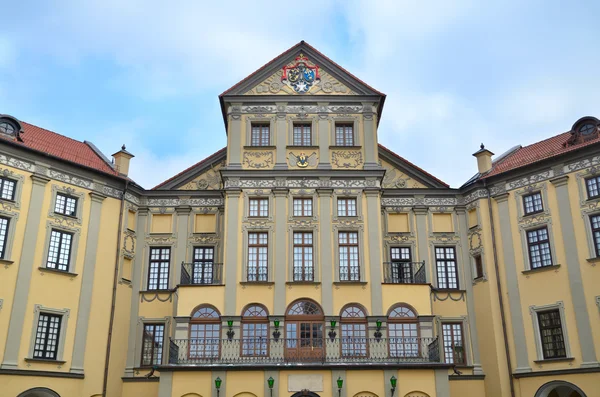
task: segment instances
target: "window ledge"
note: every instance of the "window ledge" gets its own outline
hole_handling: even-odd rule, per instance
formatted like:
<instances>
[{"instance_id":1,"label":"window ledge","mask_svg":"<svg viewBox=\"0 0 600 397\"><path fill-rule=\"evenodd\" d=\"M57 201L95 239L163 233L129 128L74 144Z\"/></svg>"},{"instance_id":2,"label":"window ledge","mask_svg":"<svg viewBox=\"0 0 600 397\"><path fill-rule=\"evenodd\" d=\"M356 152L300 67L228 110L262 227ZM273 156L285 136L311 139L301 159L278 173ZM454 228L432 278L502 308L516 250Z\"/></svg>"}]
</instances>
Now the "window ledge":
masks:
<instances>
[{"instance_id":1,"label":"window ledge","mask_svg":"<svg viewBox=\"0 0 600 397\"><path fill-rule=\"evenodd\" d=\"M77 275L79 274L66 271L63 271L45 267L41 267L41 265L38 269L43 272L47 272L51 273L58 274L70 277L74 277L79 276Z\"/></svg>"},{"instance_id":2,"label":"window ledge","mask_svg":"<svg viewBox=\"0 0 600 397\"><path fill-rule=\"evenodd\" d=\"M285 285L320 285L321 283L322 282L314 281L289 281L285 283L287 284Z\"/></svg>"},{"instance_id":3,"label":"window ledge","mask_svg":"<svg viewBox=\"0 0 600 397\"><path fill-rule=\"evenodd\" d=\"M560 264L556 264L558 265L545 266L528 270L522 271L522 274L528 274L541 272L555 270L559 269L561 266Z\"/></svg>"},{"instance_id":4,"label":"window ledge","mask_svg":"<svg viewBox=\"0 0 600 397\"><path fill-rule=\"evenodd\" d=\"M587 261L589 263L600 263L600 257L591 257L593 258L588 258ZM1 259L0 262L1 263L2 263Z\"/></svg>"},{"instance_id":5,"label":"window ledge","mask_svg":"<svg viewBox=\"0 0 600 397\"><path fill-rule=\"evenodd\" d=\"M457 289L459 288L454 289L450 288L436 288L432 287L432 291L435 292L440 292L459 293L466 293L466 290L462 289Z\"/></svg>"},{"instance_id":6,"label":"window ledge","mask_svg":"<svg viewBox=\"0 0 600 397\"><path fill-rule=\"evenodd\" d=\"M14 261L5 259L0 259L0 265L10 265L14 263Z\"/></svg>"},{"instance_id":7,"label":"window ledge","mask_svg":"<svg viewBox=\"0 0 600 397\"><path fill-rule=\"evenodd\" d=\"M352 145L354 146L329 146L329 149L360 149L363 147L361 146L356 146Z\"/></svg>"},{"instance_id":8,"label":"window ledge","mask_svg":"<svg viewBox=\"0 0 600 397\"><path fill-rule=\"evenodd\" d=\"M276 149L276 146L268 145L270 146L243 146L243 149L250 150L259 150L272 149Z\"/></svg>"},{"instance_id":9,"label":"window ledge","mask_svg":"<svg viewBox=\"0 0 600 397\"><path fill-rule=\"evenodd\" d=\"M337 282L333 282L333 285L339 286L340 285L367 285L367 282L365 281L335 281Z\"/></svg>"},{"instance_id":10,"label":"window ledge","mask_svg":"<svg viewBox=\"0 0 600 397\"><path fill-rule=\"evenodd\" d=\"M41 363L58 364L64 364L67 362L63 360L46 359L40 358L25 358L24 360L27 362L37 362Z\"/></svg>"},{"instance_id":11,"label":"window ledge","mask_svg":"<svg viewBox=\"0 0 600 397\"><path fill-rule=\"evenodd\" d=\"M201 284L203 283L200 283L196 284L179 284L178 283L177 288L184 287L206 287L223 286L226 284L222 283L210 283Z\"/></svg>"},{"instance_id":12,"label":"window ledge","mask_svg":"<svg viewBox=\"0 0 600 397\"><path fill-rule=\"evenodd\" d=\"M275 283L271 281L244 281L240 282L240 285L274 285Z\"/></svg>"},{"instance_id":13,"label":"window ledge","mask_svg":"<svg viewBox=\"0 0 600 397\"><path fill-rule=\"evenodd\" d=\"M176 291L176 289L157 289L153 290L140 290L139 292L140 294L149 293L172 293Z\"/></svg>"},{"instance_id":14,"label":"window ledge","mask_svg":"<svg viewBox=\"0 0 600 397\"><path fill-rule=\"evenodd\" d=\"M573 361L574 359L574 357L564 357L560 358L554 358L548 359L534 360L535 363L545 363L558 362Z\"/></svg>"},{"instance_id":15,"label":"window ledge","mask_svg":"<svg viewBox=\"0 0 600 397\"><path fill-rule=\"evenodd\" d=\"M319 149L319 146L311 145L288 145L287 144L286 149Z\"/></svg>"},{"instance_id":16,"label":"window ledge","mask_svg":"<svg viewBox=\"0 0 600 397\"><path fill-rule=\"evenodd\" d=\"M76 215L70 215L58 212L53 212L54 216L56 216L63 217L67 219L78 220L78 216Z\"/></svg>"}]
</instances>

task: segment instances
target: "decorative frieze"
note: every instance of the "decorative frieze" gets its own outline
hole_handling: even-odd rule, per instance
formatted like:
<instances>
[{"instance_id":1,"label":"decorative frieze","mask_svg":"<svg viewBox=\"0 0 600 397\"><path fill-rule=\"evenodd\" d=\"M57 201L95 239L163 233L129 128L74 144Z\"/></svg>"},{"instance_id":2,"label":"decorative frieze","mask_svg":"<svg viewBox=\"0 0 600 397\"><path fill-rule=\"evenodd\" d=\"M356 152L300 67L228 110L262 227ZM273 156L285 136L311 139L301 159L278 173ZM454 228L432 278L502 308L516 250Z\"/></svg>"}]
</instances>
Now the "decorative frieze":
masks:
<instances>
[{"instance_id":1,"label":"decorative frieze","mask_svg":"<svg viewBox=\"0 0 600 397\"><path fill-rule=\"evenodd\" d=\"M402 198L382 198L381 200L382 206L389 206L393 207L406 206L417 206L421 205L428 206L436 206L443 207L454 206L460 204L458 197L404 197Z\"/></svg>"},{"instance_id":2,"label":"decorative frieze","mask_svg":"<svg viewBox=\"0 0 600 397\"><path fill-rule=\"evenodd\" d=\"M338 150L332 152L331 164L337 168L352 169L359 168L363 163L362 152L355 150Z\"/></svg>"},{"instance_id":3,"label":"decorative frieze","mask_svg":"<svg viewBox=\"0 0 600 397\"><path fill-rule=\"evenodd\" d=\"M183 205L186 205L194 207L207 207L224 206L224 198L193 198L181 199L177 198L163 199L154 199L150 198L141 203L151 207L175 207Z\"/></svg>"},{"instance_id":4,"label":"decorative frieze","mask_svg":"<svg viewBox=\"0 0 600 397\"><path fill-rule=\"evenodd\" d=\"M342 179L338 180L320 179L246 179L230 178L225 181L225 188L263 188L267 189L276 188L312 189L325 188L379 188L380 184L378 180L364 180Z\"/></svg>"},{"instance_id":5,"label":"decorative frieze","mask_svg":"<svg viewBox=\"0 0 600 397\"><path fill-rule=\"evenodd\" d=\"M9 156L0 154L0 163L15 168L31 172L34 172L34 166L32 163Z\"/></svg>"},{"instance_id":6,"label":"decorative frieze","mask_svg":"<svg viewBox=\"0 0 600 397\"><path fill-rule=\"evenodd\" d=\"M258 169L267 169L272 167L274 163L274 155L272 151L244 151L243 154L242 164L249 168Z\"/></svg>"}]
</instances>

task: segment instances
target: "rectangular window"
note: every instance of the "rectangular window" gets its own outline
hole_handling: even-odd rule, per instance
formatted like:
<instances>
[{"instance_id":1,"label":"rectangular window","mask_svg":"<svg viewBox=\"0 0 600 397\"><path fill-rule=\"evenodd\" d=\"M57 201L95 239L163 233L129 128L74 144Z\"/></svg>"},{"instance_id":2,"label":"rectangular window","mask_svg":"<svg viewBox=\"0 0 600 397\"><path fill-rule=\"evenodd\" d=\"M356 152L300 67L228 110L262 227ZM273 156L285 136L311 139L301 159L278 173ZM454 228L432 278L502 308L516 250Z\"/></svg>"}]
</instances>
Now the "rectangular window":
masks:
<instances>
[{"instance_id":1,"label":"rectangular window","mask_svg":"<svg viewBox=\"0 0 600 397\"><path fill-rule=\"evenodd\" d=\"M349 123L348 124L344 123L345 124L336 124L335 137L336 146L354 146L353 124Z\"/></svg>"},{"instance_id":2,"label":"rectangular window","mask_svg":"<svg viewBox=\"0 0 600 397\"><path fill-rule=\"evenodd\" d=\"M600 197L600 176L596 176L585 180L588 195L588 199L591 199Z\"/></svg>"},{"instance_id":3,"label":"rectangular window","mask_svg":"<svg viewBox=\"0 0 600 397\"><path fill-rule=\"evenodd\" d=\"M168 289L170 258L170 247L155 247L150 249L149 271L148 276L148 290L164 290Z\"/></svg>"},{"instance_id":4,"label":"rectangular window","mask_svg":"<svg viewBox=\"0 0 600 397\"><path fill-rule=\"evenodd\" d=\"M357 216L357 200L354 198L338 198L337 202L338 214L339 217L350 217Z\"/></svg>"},{"instance_id":5,"label":"rectangular window","mask_svg":"<svg viewBox=\"0 0 600 397\"><path fill-rule=\"evenodd\" d=\"M310 232L294 232L293 237L293 252L294 258L293 273L294 281L313 281L314 276L313 265L313 234Z\"/></svg>"},{"instance_id":6,"label":"rectangular window","mask_svg":"<svg viewBox=\"0 0 600 397\"><path fill-rule=\"evenodd\" d=\"M390 252L391 256L391 280L387 281L393 283L414 283L414 278L410 247L392 247Z\"/></svg>"},{"instance_id":7,"label":"rectangular window","mask_svg":"<svg viewBox=\"0 0 600 397\"><path fill-rule=\"evenodd\" d=\"M360 281L360 269L358 247L358 232L339 232L338 236L339 254L339 277L340 281Z\"/></svg>"},{"instance_id":8,"label":"rectangular window","mask_svg":"<svg viewBox=\"0 0 600 397\"><path fill-rule=\"evenodd\" d=\"M543 210L543 204L541 192L538 192L523 196L524 213L527 215L542 212Z\"/></svg>"},{"instance_id":9,"label":"rectangular window","mask_svg":"<svg viewBox=\"0 0 600 397\"><path fill-rule=\"evenodd\" d=\"M558 309L538 313L538 318L543 355L544 359L562 358L566 357L566 352L565 343L561 321L560 313Z\"/></svg>"},{"instance_id":10,"label":"rectangular window","mask_svg":"<svg viewBox=\"0 0 600 397\"><path fill-rule=\"evenodd\" d=\"M266 198L250 198L249 201L249 217L267 217L269 209L269 200Z\"/></svg>"},{"instance_id":11,"label":"rectangular window","mask_svg":"<svg viewBox=\"0 0 600 397\"><path fill-rule=\"evenodd\" d=\"M592 233L594 244L595 249L596 257L600 257L600 215L594 215L596 216L591 216L590 220L591 222Z\"/></svg>"},{"instance_id":12,"label":"rectangular window","mask_svg":"<svg viewBox=\"0 0 600 397\"><path fill-rule=\"evenodd\" d=\"M293 129L293 146L311 146L311 124L294 124Z\"/></svg>"},{"instance_id":13,"label":"rectangular window","mask_svg":"<svg viewBox=\"0 0 600 397\"><path fill-rule=\"evenodd\" d=\"M40 313L36 333L33 357L43 359L56 360L57 356L61 323L62 316L53 314Z\"/></svg>"},{"instance_id":14,"label":"rectangular window","mask_svg":"<svg viewBox=\"0 0 600 397\"><path fill-rule=\"evenodd\" d=\"M312 216L312 198L293 198L293 213L295 217Z\"/></svg>"},{"instance_id":15,"label":"rectangular window","mask_svg":"<svg viewBox=\"0 0 600 397\"><path fill-rule=\"evenodd\" d=\"M77 198L76 198L58 193L56 196L56 199L54 212L60 214L71 216L76 216L76 212Z\"/></svg>"},{"instance_id":16,"label":"rectangular window","mask_svg":"<svg viewBox=\"0 0 600 397\"><path fill-rule=\"evenodd\" d=\"M251 146L270 146L270 124L252 124L251 129Z\"/></svg>"},{"instance_id":17,"label":"rectangular window","mask_svg":"<svg viewBox=\"0 0 600 397\"><path fill-rule=\"evenodd\" d=\"M142 343L142 351L141 366L145 366L160 365L162 362L162 357L164 338L164 324L144 324Z\"/></svg>"},{"instance_id":18,"label":"rectangular window","mask_svg":"<svg viewBox=\"0 0 600 397\"><path fill-rule=\"evenodd\" d=\"M213 275L214 253L214 247L194 247L192 277L192 284L213 284Z\"/></svg>"},{"instance_id":19,"label":"rectangular window","mask_svg":"<svg viewBox=\"0 0 600 397\"><path fill-rule=\"evenodd\" d=\"M15 188L16 182L10 179L4 178L0 178L0 196L2 199L9 200L14 200Z\"/></svg>"},{"instance_id":20,"label":"rectangular window","mask_svg":"<svg viewBox=\"0 0 600 397\"><path fill-rule=\"evenodd\" d=\"M438 288L445 289L458 289L458 276L455 251L455 247L435 247L437 275L438 283Z\"/></svg>"},{"instance_id":21,"label":"rectangular window","mask_svg":"<svg viewBox=\"0 0 600 397\"><path fill-rule=\"evenodd\" d=\"M550 247L548 231L547 226L539 229L527 231L527 240L530 263L532 269L548 266L552 266L552 259Z\"/></svg>"},{"instance_id":22,"label":"rectangular window","mask_svg":"<svg viewBox=\"0 0 600 397\"><path fill-rule=\"evenodd\" d=\"M63 271L68 271L70 259L73 234L57 230L52 230L51 232L50 241L46 266L48 268Z\"/></svg>"},{"instance_id":23,"label":"rectangular window","mask_svg":"<svg viewBox=\"0 0 600 397\"><path fill-rule=\"evenodd\" d=\"M442 333L445 362L453 364L465 364L465 355L463 339L463 332L462 323L442 323Z\"/></svg>"},{"instance_id":24,"label":"rectangular window","mask_svg":"<svg viewBox=\"0 0 600 397\"><path fill-rule=\"evenodd\" d=\"M242 324L242 330L243 334L242 341L242 356L255 356L253 357L267 356L269 339L268 330L268 323L258 322L250 322L251 320Z\"/></svg>"},{"instance_id":25,"label":"rectangular window","mask_svg":"<svg viewBox=\"0 0 600 397\"><path fill-rule=\"evenodd\" d=\"M0 217L0 259L5 259L6 248L7 244L8 233L8 229L10 221L9 219L4 217Z\"/></svg>"},{"instance_id":26,"label":"rectangular window","mask_svg":"<svg viewBox=\"0 0 600 397\"><path fill-rule=\"evenodd\" d=\"M475 273L475 279L483 278L484 274L483 273L483 264L481 255L476 255L475 257L474 255Z\"/></svg>"},{"instance_id":27,"label":"rectangular window","mask_svg":"<svg viewBox=\"0 0 600 397\"><path fill-rule=\"evenodd\" d=\"M268 234L264 232L254 232L252 233L248 233L248 258L247 281L251 282L255 282L259 281L264 282L268 281Z\"/></svg>"}]
</instances>

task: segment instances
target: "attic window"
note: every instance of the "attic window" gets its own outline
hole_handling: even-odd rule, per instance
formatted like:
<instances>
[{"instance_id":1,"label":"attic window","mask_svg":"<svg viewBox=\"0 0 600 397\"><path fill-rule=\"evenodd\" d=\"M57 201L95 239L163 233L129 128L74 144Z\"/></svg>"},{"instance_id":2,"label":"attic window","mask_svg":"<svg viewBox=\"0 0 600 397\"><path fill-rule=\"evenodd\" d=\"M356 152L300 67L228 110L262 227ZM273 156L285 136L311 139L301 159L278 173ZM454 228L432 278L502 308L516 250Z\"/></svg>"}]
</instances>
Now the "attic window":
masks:
<instances>
[{"instance_id":1,"label":"attic window","mask_svg":"<svg viewBox=\"0 0 600 397\"><path fill-rule=\"evenodd\" d=\"M587 123L580 127L579 131L582 136L586 136L591 134L595 132L597 128L596 126L590 123Z\"/></svg>"},{"instance_id":2,"label":"attic window","mask_svg":"<svg viewBox=\"0 0 600 397\"><path fill-rule=\"evenodd\" d=\"M15 135L15 131L16 129L14 125L13 124L6 120L0 120L0 133L1 133L9 135Z\"/></svg>"},{"instance_id":3,"label":"attic window","mask_svg":"<svg viewBox=\"0 0 600 397\"><path fill-rule=\"evenodd\" d=\"M597 139L599 136L599 132L600 120L593 117L584 117L576 122L571 130L571 136L564 145L565 147L574 145L581 144L588 141Z\"/></svg>"}]
</instances>

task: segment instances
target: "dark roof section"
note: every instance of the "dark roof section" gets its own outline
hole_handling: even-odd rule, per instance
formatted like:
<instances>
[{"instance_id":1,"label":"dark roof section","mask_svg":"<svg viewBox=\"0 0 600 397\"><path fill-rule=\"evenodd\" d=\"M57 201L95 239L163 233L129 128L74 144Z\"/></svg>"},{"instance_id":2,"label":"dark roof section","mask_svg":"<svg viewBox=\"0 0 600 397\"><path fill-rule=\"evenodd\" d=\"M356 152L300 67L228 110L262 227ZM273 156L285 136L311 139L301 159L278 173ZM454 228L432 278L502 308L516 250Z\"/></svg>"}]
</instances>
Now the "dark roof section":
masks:
<instances>
[{"instance_id":1,"label":"dark roof section","mask_svg":"<svg viewBox=\"0 0 600 397\"><path fill-rule=\"evenodd\" d=\"M431 187L444 187L449 188L449 185L416 165L407 160L381 144L379 144L379 149L385 153L391 156L400 163L417 172L419 178L423 181L427 182L433 186Z\"/></svg>"},{"instance_id":2,"label":"dark roof section","mask_svg":"<svg viewBox=\"0 0 600 397\"><path fill-rule=\"evenodd\" d=\"M157 185L150 190L158 190L164 187L190 171L195 168L201 168L204 166L210 165L213 161L217 160L218 157L223 156L223 158L226 154L227 146L210 155L204 159L192 165L179 173Z\"/></svg>"},{"instance_id":3,"label":"dark roof section","mask_svg":"<svg viewBox=\"0 0 600 397\"><path fill-rule=\"evenodd\" d=\"M21 121L20 123L22 127L21 141L2 137L3 140L22 147L72 163L114 176L119 176L118 173L107 160L105 156L99 154L99 150L93 148L87 143L81 142L46 129Z\"/></svg>"}]
</instances>

